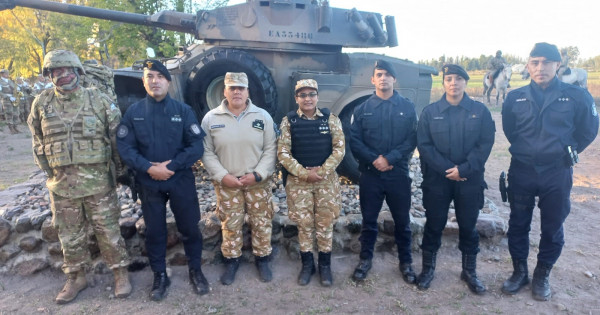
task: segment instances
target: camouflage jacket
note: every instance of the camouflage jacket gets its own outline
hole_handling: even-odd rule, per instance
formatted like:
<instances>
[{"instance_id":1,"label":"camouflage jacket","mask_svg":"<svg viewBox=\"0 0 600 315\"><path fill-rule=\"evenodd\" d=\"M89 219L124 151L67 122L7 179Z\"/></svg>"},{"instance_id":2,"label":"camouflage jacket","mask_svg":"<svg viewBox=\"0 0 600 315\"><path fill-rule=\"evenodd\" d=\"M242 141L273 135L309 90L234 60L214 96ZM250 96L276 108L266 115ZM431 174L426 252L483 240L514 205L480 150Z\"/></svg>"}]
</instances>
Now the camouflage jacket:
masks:
<instances>
[{"instance_id":1,"label":"camouflage jacket","mask_svg":"<svg viewBox=\"0 0 600 315\"><path fill-rule=\"evenodd\" d=\"M303 167L292 155L291 150L292 144L289 120L287 116L283 118L280 126L281 134L278 141L278 158L283 167L287 169L289 173L300 178L301 180L306 181L309 174L309 170ZM331 114L329 120L329 127L331 131L332 139L332 152L325 162L317 172L318 176L324 176L332 174L341 162L345 154L345 140L341 122L338 117ZM298 108L297 115L303 119L311 119L305 115ZM318 108L312 119L324 116Z\"/></svg>"},{"instance_id":2,"label":"camouflage jacket","mask_svg":"<svg viewBox=\"0 0 600 315\"><path fill-rule=\"evenodd\" d=\"M16 98L17 96L17 92L19 89L17 85L11 80L10 79L6 80L2 78L0 78L0 100L10 101L11 96Z\"/></svg>"},{"instance_id":3,"label":"camouflage jacket","mask_svg":"<svg viewBox=\"0 0 600 315\"><path fill-rule=\"evenodd\" d=\"M94 89L81 88L71 94L60 94L55 89L45 91L37 97L32 105L32 110L28 119L28 124L31 131L35 163L48 174L47 186L49 190L60 196L68 198L77 198L105 192L115 186L115 176L122 171L122 164L116 148L116 131L121 118L120 110L110 100L107 96ZM65 162L49 161L48 154L52 154L58 145L48 142L48 135L57 130L50 130L47 117L49 108L57 113L64 124L68 136L64 142L59 144L62 150L68 150L69 155L73 158L73 149L83 150L82 145L93 147L100 145L106 146L107 162L101 163L79 163L73 160ZM79 124L79 120L84 119L79 114L85 103L91 101L95 116L92 122L102 125L90 127L100 130L103 134L99 135L104 143L95 143L99 140L82 141L87 138L81 126L86 127L87 120ZM77 135L83 131L84 135Z\"/></svg>"}]
</instances>

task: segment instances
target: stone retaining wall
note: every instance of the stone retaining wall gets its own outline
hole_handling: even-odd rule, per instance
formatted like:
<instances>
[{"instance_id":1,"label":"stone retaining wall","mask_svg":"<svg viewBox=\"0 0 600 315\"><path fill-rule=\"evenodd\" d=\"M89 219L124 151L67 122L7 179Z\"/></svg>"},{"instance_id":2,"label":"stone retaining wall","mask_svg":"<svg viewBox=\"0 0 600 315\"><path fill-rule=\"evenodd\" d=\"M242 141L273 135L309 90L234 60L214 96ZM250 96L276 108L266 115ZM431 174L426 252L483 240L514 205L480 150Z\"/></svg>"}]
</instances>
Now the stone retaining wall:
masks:
<instances>
[{"instance_id":1,"label":"stone retaining wall","mask_svg":"<svg viewBox=\"0 0 600 315\"><path fill-rule=\"evenodd\" d=\"M45 182L45 176L41 171L32 175L26 183L17 185L0 192L0 273L14 273L26 275L48 268L60 268L62 264L62 249L56 231L51 224L52 216L49 206L49 198ZM204 239L203 263L219 263L223 260L220 251L221 235L221 224L214 212L216 205L214 190L203 169L199 168L196 185L200 202L201 220L199 227ZM121 209L120 229L132 259L131 270L137 270L147 266L144 241L145 227L140 205L129 198L129 188L119 186L118 191ZM334 228L334 252L351 252L358 253L360 249L359 236L362 222L358 196L358 185L342 185L342 210ZM288 218L285 191L280 183L273 185L273 205L276 213L273 219L272 243L278 255L280 249L293 258L299 258L299 249L296 224ZM418 252L425 220L422 204L422 193L419 187L421 180L418 159L412 158L410 172L413 183L412 191L411 226L413 233L413 250ZM493 243L499 241L506 232L507 224L498 214L496 206L487 199L480 215L477 227L483 240L489 240ZM168 241L167 262L171 265L186 265L186 260L173 217L169 210L167 215ZM395 244L393 234L394 224L390 213L385 205L378 219L380 233L376 245L376 251L395 251ZM93 260L92 267L95 272L103 273L108 271L100 256L99 250L94 235L89 235L89 247ZM243 260L252 260L249 226L244 225L244 233ZM454 235L459 233L452 208L444 235ZM447 238L455 243L458 237Z\"/></svg>"}]
</instances>

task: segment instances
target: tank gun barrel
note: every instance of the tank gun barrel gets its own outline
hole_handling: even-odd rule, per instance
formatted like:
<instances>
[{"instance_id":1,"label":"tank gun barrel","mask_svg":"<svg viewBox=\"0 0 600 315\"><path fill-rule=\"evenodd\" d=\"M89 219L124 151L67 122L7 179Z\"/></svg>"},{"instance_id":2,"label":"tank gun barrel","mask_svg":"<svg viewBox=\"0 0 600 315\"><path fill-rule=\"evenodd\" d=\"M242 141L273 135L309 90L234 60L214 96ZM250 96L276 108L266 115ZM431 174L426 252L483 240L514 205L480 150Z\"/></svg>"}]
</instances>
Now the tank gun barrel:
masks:
<instances>
[{"instance_id":1,"label":"tank gun barrel","mask_svg":"<svg viewBox=\"0 0 600 315\"><path fill-rule=\"evenodd\" d=\"M64 3L42 0L0 0L0 10L12 9L16 6L19 6L68 14L121 22L162 28L168 30L195 34L195 15L173 11L161 11L152 15L148 15L95 8Z\"/></svg>"}]
</instances>

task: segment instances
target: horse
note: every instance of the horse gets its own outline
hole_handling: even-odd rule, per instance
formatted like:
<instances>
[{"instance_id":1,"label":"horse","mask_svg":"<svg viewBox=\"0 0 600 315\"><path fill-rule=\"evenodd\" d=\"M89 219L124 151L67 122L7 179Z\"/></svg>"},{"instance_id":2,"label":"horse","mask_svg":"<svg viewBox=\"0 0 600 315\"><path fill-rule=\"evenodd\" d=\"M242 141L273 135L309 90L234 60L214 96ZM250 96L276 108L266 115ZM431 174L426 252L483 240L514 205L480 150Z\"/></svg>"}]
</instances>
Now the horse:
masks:
<instances>
[{"instance_id":1,"label":"horse","mask_svg":"<svg viewBox=\"0 0 600 315\"><path fill-rule=\"evenodd\" d=\"M588 74L585 69L577 68L570 68L570 74L564 74L559 78L562 82L579 86L583 88L587 89L587 84ZM531 78L529 73L526 68L522 73L523 80Z\"/></svg>"},{"instance_id":2,"label":"horse","mask_svg":"<svg viewBox=\"0 0 600 315\"><path fill-rule=\"evenodd\" d=\"M570 73L568 74L564 74L559 78L564 82L570 84L577 85L583 88L587 89L587 84L588 74L586 70L585 69L577 68L570 68Z\"/></svg>"},{"instance_id":3,"label":"horse","mask_svg":"<svg viewBox=\"0 0 600 315\"><path fill-rule=\"evenodd\" d=\"M504 63L504 66L494 81L495 82L490 82L489 76L494 71L488 71L485 75L483 79L483 83L484 87L483 95L485 96L487 91L487 101L489 105L491 103L490 96L492 89L496 88L497 93L496 102L496 107L499 103L499 99L501 94L504 102L506 94L507 89L512 75L512 70L510 65Z\"/></svg>"}]
</instances>

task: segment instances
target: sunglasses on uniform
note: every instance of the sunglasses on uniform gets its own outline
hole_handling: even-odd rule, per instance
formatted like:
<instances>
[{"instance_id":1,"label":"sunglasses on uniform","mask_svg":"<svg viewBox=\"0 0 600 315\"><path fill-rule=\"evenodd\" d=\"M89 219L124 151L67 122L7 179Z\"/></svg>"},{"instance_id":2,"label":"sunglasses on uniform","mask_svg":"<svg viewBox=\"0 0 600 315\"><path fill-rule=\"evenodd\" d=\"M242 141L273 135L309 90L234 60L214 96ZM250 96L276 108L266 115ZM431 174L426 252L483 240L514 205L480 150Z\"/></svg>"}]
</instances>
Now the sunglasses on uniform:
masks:
<instances>
[{"instance_id":1,"label":"sunglasses on uniform","mask_svg":"<svg viewBox=\"0 0 600 315\"><path fill-rule=\"evenodd\" d=\"M313 98L317 96L319 94L316 92L312 92L308 93L300 93L296 95L297 97L302 99L308 97Z\"/></svg>"}]
</instances>

